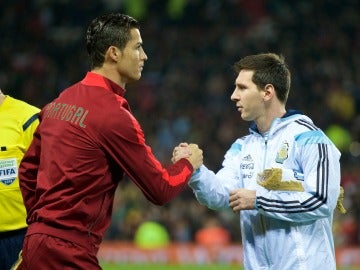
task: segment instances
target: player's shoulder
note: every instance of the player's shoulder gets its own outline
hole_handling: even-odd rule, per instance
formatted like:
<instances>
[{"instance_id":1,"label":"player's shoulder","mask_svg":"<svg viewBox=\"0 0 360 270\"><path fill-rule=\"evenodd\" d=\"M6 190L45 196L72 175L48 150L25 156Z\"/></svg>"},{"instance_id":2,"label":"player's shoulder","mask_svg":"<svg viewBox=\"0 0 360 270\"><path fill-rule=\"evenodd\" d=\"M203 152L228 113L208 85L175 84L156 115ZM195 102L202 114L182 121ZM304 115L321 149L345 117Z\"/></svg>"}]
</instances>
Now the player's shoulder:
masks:
<instances>
[{"instance_id":1,"label":"player's shoulder","mask_svg":"<svg viewBox=\"0 0 360 270\"><path fill-rule=\"evenodd\" d=\"M328 137L327 136L323 131L323 130L314 124L312 120L308 117L306 116L302 116L304 117L299 118L289 125L288 129L288 133L293 135L294 139L297 143L299 145L320 144L318 143L327 144L332 144Z\"/></svg>"},{"instance_id":2,"label":"player's shoulder","mask_svg":"<svg viewBox=\"0 0 360 270\"><path fill-rule=\"evenodd\" d=\"M310 131L319 130L319 129L309 117L305 115L302 115L302 116L295 119L291 122L289 123L289 127L288 125L290 131L292 130L295 132L303 132Z\"/></svg>"},{"instance_id":3,"label":"player's shoulder","mask_svg":"<svg viewBox=\"0 0 360 270\"><path fill-rule=\"evenodd\" d=\"M231 145L229 149L227 151L227 155L235 156L236 155L242 151L245 146L248 142L248 139L252 137L250 135L246 135L236 139Z\"/></svg>"},{"instance_id":4,"label":"player's shoulder","mask_svg":"<svg viewBox=\"0 0 360 270\"><path fill-rule=\"evenodd\" d=\"M14 110L18 116L22 116L21 115L25 118L29 116L31 116L40 112L40 109L37 107L25 101L16 98L10 97L12 96L7 96L8 101L10 104L11 110Z\"/></svg>"}]
</instances>

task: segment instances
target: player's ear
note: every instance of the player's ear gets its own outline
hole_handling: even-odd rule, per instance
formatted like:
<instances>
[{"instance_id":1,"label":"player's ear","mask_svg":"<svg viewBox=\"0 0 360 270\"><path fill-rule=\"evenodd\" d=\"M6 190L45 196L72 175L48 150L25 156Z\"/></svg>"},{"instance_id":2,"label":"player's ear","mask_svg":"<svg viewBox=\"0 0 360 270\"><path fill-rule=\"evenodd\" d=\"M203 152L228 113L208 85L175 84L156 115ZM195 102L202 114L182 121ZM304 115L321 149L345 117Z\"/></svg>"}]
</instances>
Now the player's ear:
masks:
<instances>
[{"instance_id":1,"label":"player's ear","mask_svg":"<svg viewBox=\"0 0 360 270\"><path fill-rule=\"evenodd\" d=\"M265 101L272 99L275 95L276 95L274 86L271 84L266 84L263 91L263 97Z\"/></svg>"},{"instance_id":2,"label":"player's ear","mask_svg":"<svg viewBox=\"0 0 360 270\"><path fill-rule=\"evenodd\" d=\"M110 46L106 52L106 56L114 61L118 61L121 55L121 53L119 49L115 46Z\"/></svg>"}]
</instances>

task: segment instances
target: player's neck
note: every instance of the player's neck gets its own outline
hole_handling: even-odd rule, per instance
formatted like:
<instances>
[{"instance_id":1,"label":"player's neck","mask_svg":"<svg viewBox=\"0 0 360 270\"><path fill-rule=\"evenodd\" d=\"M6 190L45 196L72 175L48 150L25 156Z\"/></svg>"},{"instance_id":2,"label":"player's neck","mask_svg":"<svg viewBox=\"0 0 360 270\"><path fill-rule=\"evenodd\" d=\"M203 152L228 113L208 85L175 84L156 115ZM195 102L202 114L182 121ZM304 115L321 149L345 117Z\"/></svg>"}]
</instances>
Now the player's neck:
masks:
<instances>
[{"instance_id":1,"label":"player's neck","mask_svg":"<svg viewBox=\"0 0 360 270\"><path fill-rule=\"evenodd\" d=\"M116 68L116 66L108 63L104 63L102 67L98 68L92 70L92 72L99 74L109 79L114 82L120 86L124 89L126 84L123 81Z\"/></svg>"},{"instance_id":2,"label":"player's neck","mask_svg":"<svg viewBox=\"0 0 360 270\"><path fill-rule=\"evenodd\" d=\"M6 97L0 90L0 106L2 104Z\"/></svg>"}]
</instances>

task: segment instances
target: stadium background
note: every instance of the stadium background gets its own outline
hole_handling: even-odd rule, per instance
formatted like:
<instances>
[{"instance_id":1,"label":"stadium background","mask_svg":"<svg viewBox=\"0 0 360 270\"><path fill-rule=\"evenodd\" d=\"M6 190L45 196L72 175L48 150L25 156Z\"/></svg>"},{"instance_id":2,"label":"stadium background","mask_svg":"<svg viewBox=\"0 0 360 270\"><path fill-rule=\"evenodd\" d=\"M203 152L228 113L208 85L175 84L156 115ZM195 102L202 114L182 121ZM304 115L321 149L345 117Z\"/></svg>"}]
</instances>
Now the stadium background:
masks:
<instances>
[{"instance_id":1,"label":"stadium background","mask_svg":"<svg viewBox=\"0 0 360 270\"><path fill-rule=\"evenodd\" d=\"M335 216L334 233L337 247L360 246L360 30L360 2L355 0L292 1L280 0L267 1L225 0L104 0L100 1L44 0L3 0L0 4L0 28L1 34L0 57L0 87L6 93L41 107L55 97L61 90L82 78L89 68L84 41L84 32L91 19L103 13L119 11L130 14L140 21L144 48L149 58L146 63L141 81L128 86L126 96L146 135L146 140L162 163L168 163L173 147L181 141L195 142L204 150L205 165L215 170L220 168L224 153L235 139L247 132L248 124L242 121L230 100L234 79L232 64L244 55L272 51L285 55L292 74L292 89L289 97L288 108L300 109L310 116L318 126L325 130L342 151L342 184L345 189L345 205L349 213ZM120 185L115 204L113 220L106 236L107 241L133 241L136 228L145 221L156 221L167 229L172 242L193 243L197 231L215 218L230 235L231 243L237 243L241 241L237 215L229 211L213 212L198 204L190 189L185 190L179 197L164 207L156 207L147 202L130 180L126 179Z\"/></svg>"}]
</instances>

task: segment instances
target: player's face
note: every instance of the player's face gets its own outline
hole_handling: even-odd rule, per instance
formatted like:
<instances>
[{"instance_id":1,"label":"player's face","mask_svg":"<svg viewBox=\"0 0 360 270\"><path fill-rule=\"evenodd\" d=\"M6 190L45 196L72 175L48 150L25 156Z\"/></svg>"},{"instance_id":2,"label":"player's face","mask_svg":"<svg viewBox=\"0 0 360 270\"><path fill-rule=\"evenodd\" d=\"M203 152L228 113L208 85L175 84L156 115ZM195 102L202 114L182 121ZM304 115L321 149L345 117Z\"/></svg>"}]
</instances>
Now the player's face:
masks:
<instances>
[{"instance_id":1,"label":"player's face","mask_svg":"<svg viewBox=\"0 0 360 270\"><path fill-rule=\"evenodd\" d=\"M126 84L126 83L139 80L144 66L144 62L147 60L147 56L144 51L142 47L142 41L139 30L134 27L131 31L131 38L126 45L121 54L121 59L118 63L118 71L120 75L122 82Z\"/></svg>"},{"instance_id":2,"label":"player's face","mask_svg":"<svg viewBox=\"0 0 360 270\"><path fill-rule=\"evenodd\" d=\"M264 91L258 88L252 80L252 77L254 72L249 70L241 70L238 75L235 82L235 89L231 96L231 100L235 102L237 109L241 114L242 119L246 121L255 121L261 117L264 113Z\"/></svg>"}]
</instances>

